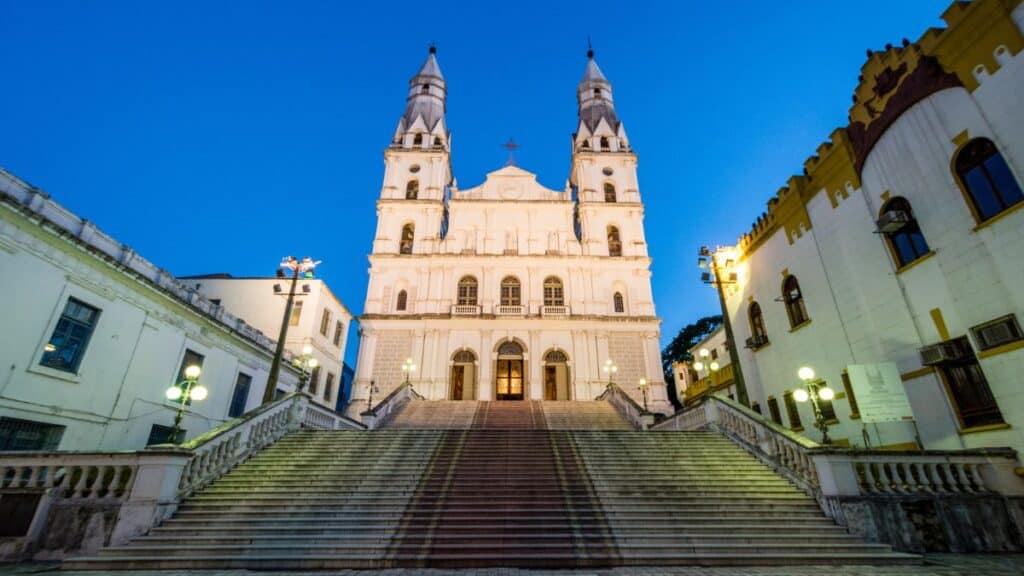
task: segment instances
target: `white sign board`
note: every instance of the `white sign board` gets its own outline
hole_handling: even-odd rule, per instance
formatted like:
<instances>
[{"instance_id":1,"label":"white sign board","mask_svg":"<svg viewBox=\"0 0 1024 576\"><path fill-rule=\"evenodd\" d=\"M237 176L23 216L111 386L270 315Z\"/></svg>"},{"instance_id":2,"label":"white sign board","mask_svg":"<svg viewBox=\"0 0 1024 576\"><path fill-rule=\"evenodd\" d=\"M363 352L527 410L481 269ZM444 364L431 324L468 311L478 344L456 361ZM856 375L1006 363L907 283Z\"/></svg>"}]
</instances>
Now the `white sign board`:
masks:
<instances>
[{"instance_id":1,"label":"white sign board","mask_svg":"<svg viewBox=\"0 0 1024 576\"><path fill-rule=\"evenodd\" d=\"M885 363L848 365L847 370L849 379L855 395L862 422L867 423L906 421L915 419L898 369L895 363L887 362Z\"/></svg>"}]
</instances>

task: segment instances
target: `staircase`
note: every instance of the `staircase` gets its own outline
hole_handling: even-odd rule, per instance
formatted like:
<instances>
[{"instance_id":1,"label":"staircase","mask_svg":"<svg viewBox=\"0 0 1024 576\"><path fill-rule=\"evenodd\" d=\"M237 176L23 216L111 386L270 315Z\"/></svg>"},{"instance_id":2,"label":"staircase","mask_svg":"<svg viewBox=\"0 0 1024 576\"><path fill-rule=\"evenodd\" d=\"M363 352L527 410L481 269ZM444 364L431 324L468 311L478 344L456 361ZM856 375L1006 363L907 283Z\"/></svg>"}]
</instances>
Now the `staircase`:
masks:
<instances>
[{"instance_id":1,"label":"staircase","mask_svg":"<svg viewBox=\"0 0 1024 576\"><path fill-rule=\"evenodd\" d=\"M595 567L600 566L858 564L918 563L919 558L855 539L823 515L816 502L724 437L710 432L641 432L628 430L599 405L583 405L575 418L571 406L542 402L459 402L461 410L474 403L472 418L458 417L459 429L416 429L415 414L399 414L392 423L400 429L292 433L184 503L172 519L126 546L103 549L97 556L66 561L65 569L220 569L301 570L402 567Z\"/></svg>"}]
</instances>

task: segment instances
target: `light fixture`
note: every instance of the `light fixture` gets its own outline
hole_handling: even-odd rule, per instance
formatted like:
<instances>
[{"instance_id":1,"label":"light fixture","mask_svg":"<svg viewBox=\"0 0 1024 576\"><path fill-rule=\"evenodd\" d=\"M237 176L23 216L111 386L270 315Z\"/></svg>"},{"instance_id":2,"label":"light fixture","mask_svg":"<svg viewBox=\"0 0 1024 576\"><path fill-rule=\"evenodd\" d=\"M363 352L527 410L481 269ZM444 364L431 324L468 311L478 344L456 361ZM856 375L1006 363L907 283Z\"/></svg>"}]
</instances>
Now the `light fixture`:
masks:
<instances>
[{"instance_id":1,"label":"light fixture","mask_svg":"<svg viewBox=\"0 0 1024 576\"><path fill-rule=\"evenodd\" d=\"M699 353L700 357L705 358L709 357L710 353L708 349L707 348L703 348L699 350Z\"/></svg>"},{"instance_id":2,"label":"light fixture","mask_svg":"<svg viewBox=\"0 0 1024 576\"><path fill-rule=\"evenodd\" d=\"M302 349L302 354L307 356L311 354L312 354L312 346L309 344L305 344Z\"/></svg>"},{"instance_id":3,"label":"light fixture","mask_svg":"<svg viewBox=\"0 0 1024 576\"><path fill-rule=\"evenodd\" d=\"M201 401L205 399L208 395L208 390L205 386L197 385L190 390L189 395L190 399L196 401Z\"/></svg>"},{"instance_id":4,"label":"light fixture","mask_svg":"<svg viewBox=\"0 0 1024 576\"><path fill-rule=\"evenodd\" d=\"M197 380L201 374L201 367L195 364L187 366L184 372L184 375L187 380Z\"/></svg>"},{"instance_id":5,"label":"light fixture","mask_svg":"<svg viewBox=\"0 0 1024 576\"><path fill-rule=\"evenodd\" d=\"M182 389L177 386L171 386L166 390L165 395L168 400L175 401L181 398L182 394L183 394Z\"/></svg>"},{"instance_id":6,"label":"light fixture","mask_svg":"<svg viewBox=\"0 0 1024 576\"><path fill-rule=\"evenodd\" d=\"M825 386L818 389L818 394L819 398L826 401L830 401L834 399L835 395L834 390L829 387Z\"/></svg>"},{"instance_id":7,"label":"light fixture","mask_svg":"<svg viewBox=\"0 0 1024 576\"><path fill-rule=\"evenodd\" d=\"M709 365L710 370L712 371L716 371L720 368L720 364L716 361L712 361Z\"/></svg>"},{"instance_id":8,"label":"light fixture","mask_svg":"<svg viewBox=\"0 0 1024 576\"><path fill-rule=\"evenodd\" d=\"M694 369L698 371L702 371L704 368L704 363L700 361L695 361L693 365Z\"/></svg>"},{"instance_id":9,"label":"light fixture","mask_svg":"<svg viewBox=\"0 0 1024 576\"><path fill-rule=\"evenodd\" d=\"M802 380L808 381L809 380L813 380L815 377L815 372L810 366L804 366L798 369L798 377Z\"/></svg>"},{"instance_id":10,"label":"light fixture","mask_svg":"<svg viewBox=\"0 0 1024 576\"><path fill-rule=\"evenodd\" d=\"M311 369L313 368L317 368L319 363L317 359L316 358L312 358L308 361L308 365Z\"/></svg>"},{"instance_id":11,"label":"light fixture","mask_svg":"<svg viewBox=\"0 0 1024 576\"><path fill-rule=\"evenodd\" d=\"M809 393L803 388L794 390L793 394L793 398L798 402L806 402L809 398Z\"/></svg>"},{"instance_id":12,"label":"light fixture","mask_svg":"<svg viewBox=\"0 0 1024 576\"><path fill-rule=\"evenodd\" d=\"M57 347L52 343L47 343L44 347L44 352L51 353L56 351Z\"/></svg>"}]
</instances>

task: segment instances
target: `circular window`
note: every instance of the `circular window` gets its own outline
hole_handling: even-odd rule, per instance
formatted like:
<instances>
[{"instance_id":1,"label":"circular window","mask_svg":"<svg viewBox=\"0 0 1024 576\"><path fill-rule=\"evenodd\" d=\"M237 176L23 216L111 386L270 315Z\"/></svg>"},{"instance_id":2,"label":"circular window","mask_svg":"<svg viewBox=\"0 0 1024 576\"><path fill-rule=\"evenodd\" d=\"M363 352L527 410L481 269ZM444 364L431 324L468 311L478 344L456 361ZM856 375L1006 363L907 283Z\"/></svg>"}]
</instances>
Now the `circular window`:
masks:
<instances>
[{"instance_id":1,"label":"circular window","mask_svg":"<svg viewBox=\"0 0 1024 576\"><path fill-rule=\"evenodd\" d=\"M417 164L413 164L408 170L412 173L418 173L420 170L420 166Z\"/></svg>"},{"instance_id":2,"label":"circular window","mask_svg":"<svg viewBox=\"0 0 1024 576\"><path fill-rule=\"evenodd\" d=\"M602 171L604 175L609 176L611 176L614 172L612 168L610 167L604 167Z\"/></svg>"}]
</instances>

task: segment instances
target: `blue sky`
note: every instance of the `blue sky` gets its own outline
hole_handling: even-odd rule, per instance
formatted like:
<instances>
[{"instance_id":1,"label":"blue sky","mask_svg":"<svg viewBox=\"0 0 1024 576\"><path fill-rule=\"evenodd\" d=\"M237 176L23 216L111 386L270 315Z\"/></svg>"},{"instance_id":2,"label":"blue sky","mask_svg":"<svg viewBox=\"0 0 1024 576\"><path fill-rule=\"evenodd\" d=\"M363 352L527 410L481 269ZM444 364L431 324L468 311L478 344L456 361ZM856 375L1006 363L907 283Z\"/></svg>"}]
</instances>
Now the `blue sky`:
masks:
<instances>
[{"instance_id":1,"label":"blue sky","mask_svg":"<svg viewBox=\"0 0 1024 576\"><path fill-rule=\"evenodd\" d=\"M550 188L561 189L569 173L570 137L576 126L575 89L584 69L587 35L592 36L598 62L614 86L617 109L638 152L656 304L665 343L684 325L718 309L713 292L698 281L694 255L699 244L730 244L754 222L767 200L846 116L866 49L916 38L929 26L940 26L947 0L901 0L734 2L357 2L130 2L5 0L0 15L1 120L0 165L39 187L153 261L179 275L224 271L239 275L268 275L284 254L310 255L324 261L319 273L354 312L361 312L382 172L382 154L403 108L408 78L417 70L433 40L449 87L448 124L453 133L453 166L462 189L476 184L506 161L502 143L511 137L521 144L517 162Z\"/></svg>"}]
</instances>

